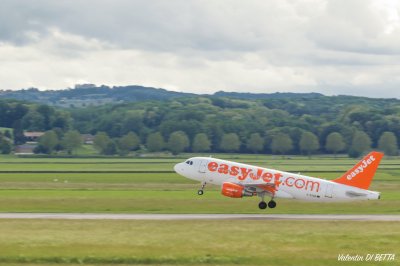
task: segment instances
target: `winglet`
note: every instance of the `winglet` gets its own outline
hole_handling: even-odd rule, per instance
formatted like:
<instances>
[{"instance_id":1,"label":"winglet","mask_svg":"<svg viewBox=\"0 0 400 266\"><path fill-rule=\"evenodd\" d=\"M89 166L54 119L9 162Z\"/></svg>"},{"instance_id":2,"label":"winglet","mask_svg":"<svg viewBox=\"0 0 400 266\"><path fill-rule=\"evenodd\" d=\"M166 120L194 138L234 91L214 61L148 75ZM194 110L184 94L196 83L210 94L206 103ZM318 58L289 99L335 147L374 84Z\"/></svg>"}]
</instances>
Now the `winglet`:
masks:
<instances>
[{"instance_id":1,"label":"winglet","mask_svg":"<svg viewBox=\"0 0 400 266\"><path fill-rule=\"evenodd\" d=\"M376 171L382 158L383 158L384 154L380 152L373 151L367 155L359 162L352 168L339 178L332 180L334 182L363 189L368 189Z\"/></svg>"}]
</instances>

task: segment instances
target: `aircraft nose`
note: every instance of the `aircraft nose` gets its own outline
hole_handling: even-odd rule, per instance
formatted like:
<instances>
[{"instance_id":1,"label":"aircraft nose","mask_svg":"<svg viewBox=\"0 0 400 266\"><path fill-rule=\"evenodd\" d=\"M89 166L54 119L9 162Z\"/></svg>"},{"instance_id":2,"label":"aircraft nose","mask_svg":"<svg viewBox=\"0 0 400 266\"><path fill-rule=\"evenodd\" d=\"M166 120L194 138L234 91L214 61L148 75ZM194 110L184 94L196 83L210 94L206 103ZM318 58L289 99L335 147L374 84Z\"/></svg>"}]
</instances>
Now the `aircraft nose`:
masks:
<instances>
[{"instance_id":1,"label":"aircraft nose","mask_svg":"<svg viewBox=\"0 0 400 266\"><path fill-rule=\"evenodd\" d=\"M174 171L179 174L181 174L182 170L183 170L182 167L182 163L179 163L174 166Z\"/></svg>"}]
</instances>

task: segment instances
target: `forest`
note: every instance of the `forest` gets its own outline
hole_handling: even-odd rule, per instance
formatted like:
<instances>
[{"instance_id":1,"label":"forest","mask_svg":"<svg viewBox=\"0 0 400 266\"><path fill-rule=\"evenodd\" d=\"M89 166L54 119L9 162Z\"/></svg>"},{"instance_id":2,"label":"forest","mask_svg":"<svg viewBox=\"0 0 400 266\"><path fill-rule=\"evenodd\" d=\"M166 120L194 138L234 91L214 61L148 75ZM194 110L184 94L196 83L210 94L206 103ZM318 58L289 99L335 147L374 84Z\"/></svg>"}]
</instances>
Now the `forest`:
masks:
<instances>
[{"instance_id":1,"label":"forest","mask_svg":"<svg viewBox=\"0 0 400 266\"><path fill-rule=\"evenodd\" d=\"M328 154L346 153L355 158L372 148L382 150L391 155L396 155L400 137L400 101L396 99L378 99L349 96L326 96L319 94L289 94L271 98L251 97L241 98L240 94L202 95L169 99L140 101L128 103L110 104L80 108L60 108L37 103L6 99L0 100L0 128L11 128L12 134L3 131L0 142L2 146L7 146L4 140L8 134L14 145L24 142L23 131L45 131L41 145L36 152L51 153L65 149L74 134L95 134L94 146L103 154L119 154L124 155L138 150L151 152L162 151L169 151L175 154L182 152L211 152L282 154ZM67 150L72 153L74 145ZM49 137L52 144L48 145Z\"/></svg>"}]
</instances>

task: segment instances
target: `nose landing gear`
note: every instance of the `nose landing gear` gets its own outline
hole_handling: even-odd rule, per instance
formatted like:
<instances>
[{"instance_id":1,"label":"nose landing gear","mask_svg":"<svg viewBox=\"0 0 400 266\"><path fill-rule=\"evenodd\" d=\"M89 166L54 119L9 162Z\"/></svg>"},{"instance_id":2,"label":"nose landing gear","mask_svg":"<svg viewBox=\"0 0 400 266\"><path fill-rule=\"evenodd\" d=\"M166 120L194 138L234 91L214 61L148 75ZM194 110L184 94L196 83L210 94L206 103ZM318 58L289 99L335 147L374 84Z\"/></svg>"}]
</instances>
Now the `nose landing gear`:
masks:
<instances>
[{"instance_id":1,"label":"nose landing gear","mask_svg":"<svg viewBox=\"0 0 400 266\"><path fill-rule=\"evenodd\" d=\"M197 193L199 195L203 195L204 193L204 189L207 183L206 182L202 182L201 190L200 188Z\"/></svg>"}]
</instances>

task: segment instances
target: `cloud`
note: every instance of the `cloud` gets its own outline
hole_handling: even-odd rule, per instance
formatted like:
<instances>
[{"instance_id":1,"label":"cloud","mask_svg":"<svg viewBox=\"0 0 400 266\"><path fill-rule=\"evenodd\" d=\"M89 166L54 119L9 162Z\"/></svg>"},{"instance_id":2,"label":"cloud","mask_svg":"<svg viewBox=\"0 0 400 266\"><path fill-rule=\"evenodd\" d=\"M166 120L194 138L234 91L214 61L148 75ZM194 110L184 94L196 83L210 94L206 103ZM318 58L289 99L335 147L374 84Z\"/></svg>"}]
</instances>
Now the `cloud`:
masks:
<instances>
[{"instance_id":1,"label":"cloud","mask_svg":"<svg viewBox=\"0 0 400 266\"><path fill-rule=\"evenodd\" d=\"M56 1L47 0L29 1L15 0L2 2L0 13L0 89L15 89L33 86L45 89L67 87L83 82L112 85L139 84L189 92L211 93L219 90L264 92L285 91L306 92L315 91L330 94L349 94L385 97L400 97L400 92L392 89L399 86L400 32L400 2L393 0L338 0L266 1L256 0L194 1L174 0L168 1L88 0L79 2L62 0Z\"/></svg>"},{"instance_id":2,"label":"cloud","mask_svg":"<svg viewBox=\"0 0 400 266\"><path fill-rule=\"evenodd\" d=\"M377 2L358 0L347 1L341 0L336 0L328 3L324 12L310 23L310 29L308 36L314 41L316 45L322 48L335 51L344 51L365 54L391 54L400 55L400 26L398 18L390 17L389 13L390 9L385 8L385 6L379 6Z\"/></svg>"}]
</instances>

